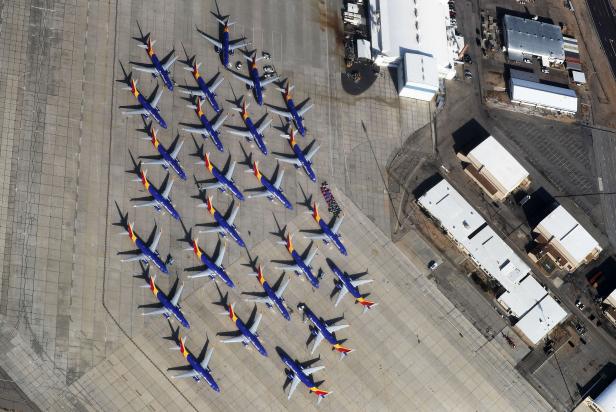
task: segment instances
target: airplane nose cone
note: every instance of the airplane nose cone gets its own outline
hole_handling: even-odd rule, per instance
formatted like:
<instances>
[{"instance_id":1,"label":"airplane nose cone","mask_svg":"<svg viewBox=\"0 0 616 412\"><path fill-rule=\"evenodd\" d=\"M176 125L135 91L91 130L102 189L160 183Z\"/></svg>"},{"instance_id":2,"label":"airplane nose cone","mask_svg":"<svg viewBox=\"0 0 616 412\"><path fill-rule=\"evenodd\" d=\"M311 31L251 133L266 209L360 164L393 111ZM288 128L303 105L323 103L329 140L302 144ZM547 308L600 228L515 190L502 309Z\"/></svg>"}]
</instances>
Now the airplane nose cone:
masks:
<instances>
[{"instance_id":1,"label":"airplane nose cone","mask_svg":"<svg viewBox=\"0 0 616 412\"><path fill-rule=\"evenodd\" d=\"M187 180L187 176L185 172L183 170L179 170L178 174L181 179L183 180Z\"/></svg>"},{"instance_id":2,"label":"airplane nose cone","mask_svg":"<svg viewBox=\"0 0 616 412\"><path fill-rule=\"evenodd\" d=\"M168 129L166 128L168 127L166 122L161 118L159 124L160 122L160 126L164 129Z\"/></svg>"},{"instance_id":3,"label":"airplane nose cone","mask_svg":"<svg viewBox=\"0 0 616 412\"><path fill-rule=\"evenodd\" d=\"M245 247L245 243L242 239L238 237L237 242L240 247Z\"/></svg>"}]
</instances>

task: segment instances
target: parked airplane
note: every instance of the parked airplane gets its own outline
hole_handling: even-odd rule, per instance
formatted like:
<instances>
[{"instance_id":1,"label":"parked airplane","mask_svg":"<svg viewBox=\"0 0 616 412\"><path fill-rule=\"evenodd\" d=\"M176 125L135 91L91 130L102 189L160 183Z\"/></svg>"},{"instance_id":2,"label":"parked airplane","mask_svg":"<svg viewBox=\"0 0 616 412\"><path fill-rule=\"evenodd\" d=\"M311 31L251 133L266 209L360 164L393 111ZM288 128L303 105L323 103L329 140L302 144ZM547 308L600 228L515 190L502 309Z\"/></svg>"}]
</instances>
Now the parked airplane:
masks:
<instances>
[{"instance_id":1,"label":"parked airplane","mask_svg":"<svg viewBox=\"0 0 616 412\"><path fill-rule=\"evenodd\" d=\"M171 299L161 291L157 287L155 283L156 275L151 275L149 278L149 284L144 287L149 287L152 293L158 300L161 307L158 309L142 313L145 316L162 314L167 320L173 315L186 329L190 328L189 323L181 311L179 304L184 285L183 283L178 287L174 295Z\"/></svg>"},{"instance_id":2,"label":"parked airplane","mask_svg":"<svg viewBox=\"0 0 616 412\"><path fill-rule=\"evenodd\" d=\"M339 352L341 359L348 355L353 349L343 346L339 340L335 337L335 332L350 326L348 325L329 325L333 321L326 321L316 316L303 302L297 305L298 310L303 311L303 320L306 321L306 317L314 326L311 330L311 334L315 336L314 343L311 350L312 355L320 343L325 339L332 345L332 350Z\"/></svg>"},{"instance_id":3,"label":"parked airplane","mask_svg":"<svg viewBox=\"0 0 616 412\"><path fill-rule=\"evenodd\" d=\"M144 165L161 165L166 171L170 168L183 180L187 180L186 174L177 158L181 150L184 141L175 142L172 146L174 150L170 153L160 142L157 137L158 130L152 127L152 123L151 122L147 129L150 137L144 137L143 140L150 140L155 149L157 149L159 156L152 157L150 156L140 156L141 159L149 159L142 163Z\"/></svg>"},{"instance_id":4,"label":"parked airplane","mask_svg":"<svg viewBox=\"0 0 616 412\"><path fill-rule=\"evenodd\" d=\"M123 88L126 90L130 90L133 95L137 98L140 108L129 108L121 113L124 115L140 115L146 118L150 116L156 120L162 128L167 129L167 124L160 113L158 108L158 104L163 93L163 88L160 89L152 99L146 99L137 88L137 81L130 79L130 87Z\"/></svg>"},{"instance_id":5,"label":"parked airplane","mask_svg":"<svg viewBox=\"0 0 616 412\"><path fill-rule=\"evenodd\" d=\"M164 208L171 216L177 220L181 217L171 202L170 193L174 182L173 178L166 184L165 189L161 192L148 181L147 176L147 170L141 170L140 174L140 178L133 180L136 181L140 181L144 187L150 194L149 198L153 200L135 204L134 207L153 207L159 212Z\"/></svg>"},{"instance_id":6,"label":"parked airplane","mask_svg":"<svg viewBox=\"0 0 616 412\"><path fill-rule=\"evenodd\" d=\"M249 275L257 277L257 279L263 288L265 296L256 297L247 299L245 301L260 303L264 303L267 307L271 309L275 306L280 312L286 320L290 320L290 315L284 303L284 299L282 296L290 281L288 277L275 291L268 283L263 276L262 267L259 265L257 273L250 273ZM252 294L251 292L245 292L247 294Z\"/></svg>"},{"instance_id":7,"label":"parked airplane","mask_svg":"<svg viewBox=\"0 0 616 412\"><path fill-rule=\"evenodd\" d=\"M158 244L162 235L162 231L157 232L153 240L149 245L140 238L134 231L133 224L127 222L126 227L127 231L121 234L127 234L132 242L133 242L138 249L134 252L135 256L122 260L122 262L127 262L140 261L146 264L152 263L163 273L168 273L168 269L165 262L161 260L157 251Z\"/></svg>"},{"instance_id":8,"label":"parked airplane","mask_svg":"<svg viewBox=\"0 0 616 412\"><path fill-rule=\"evenodd\" d=\"M177 59L177 56L171 57L174 53L173 49L161 62L158 58L154 51L153 46L156 42L151 40L149 33L145 38L137 39L143 43L138 47L145 48L152 65L146 65L138 63L132 63L132 68L139 71L149 73L154 77L160 76L168 90L173 91L173 82L170 77L169 69Z\"/></svg>"},{"instance_id":9,"label":"parked airplane","mask_svg":"<svg viewBox=\"0 0 616 412\"><path fill-rule=\"evenodd\" d=\"M222 173L221 170L214 166L211 162L209 157L210 153L205 153L203 161L196 162L199 164L204 164L207 170L213 175L216 180L215 183L206 184L198 188L201 190L206 190L217 189L224 193L228 189L238 200L242 201L244 200L244 196L236 185L232 177L236 163L235 161L232 162L226 173Z\"/></svg>"},{"instance_id":10,"label":"parked airplane","mask_svg":"<svg viewBox=\"0 0 616 412\"><path fill-rule=\"evenodd\" d=\"M295 139L295 130L291 127L289 134L282 134L281 136L287 138L294 153L295 157L276 157L277 160L283 162L292 164L297 168L302 167L309 178L314 182L316 182L317 178L312 166L312 159L319 149L320 145L313 146L307 154L306 155L301 147L300 147Z\"/></svg>"},{"instance_id":11,"label":"parked airplane","mask_svg":"<svg viewBox=\"0 0 616 412\"><path fill-rule=\"evenodd\" d=\"M222 62L225 67L230 67L229 55L234 53L235 50L246 46L250 44L250 42L244 42L245 38L234 40L229 40L229 30L231 25L236 23L229 21L229 16L224 17L215 15L216 20L223 26L222 31L222 38L219 40L197 29L200 35L214 45L217 53L221 54Z\"/></svg>"},{"instance_id":12,"label":"parked airplane","mask_svg":"<svg viewBox=\"0 0 616 412\"><path fill-rule=\"evenodd\" d=\"M268 105L268 110L288 119L293 120L299 132L302 136L305 136L306 130L303 124L303 117L313 106L313 104L308 105L304 104L302 108L297 108L291 96L291 92L294 87L287 82L286 88L279 88L277 89L283 93L283 97L287 108L287 110L280 109L274 106Z\"/></svg>"},{"instance_id":13,"label":"parked airplane","mask_svg":"<svg viewBox=\"0 0 616 412\"><path fill-rule=\"evenodd\" d=\"M277 199L286 209L293 209L293 207L289 200L285 197L281 188L282 181L284 174L284 169L279 172L274 183L262 175L258 167L258 162L254 160L252 171L263 187L262 191L247 196L250 198L267 197L271 201ZM251 172L251 170L247 170L247 172Z\"/></svg>"},{"instance_id":14,"label":"parked airplane","mask_svg":"<svg viewBox=\"0 0 616 412\"><path fill-rule=\"evenodd\" d=\"M220 134L218 130L223 124L227 117L227 115L218 114L218 120L213 124L208 120L202 109L201 97L197 97L196 101L196 105L187 105L187 107L194 109L203 127L185 127L181 129L190 133L201 134L205 140L208 136L220 152L224 151L223 145L220 139Z\"/></svg>"},{"instance_id":15,"label":"parked airplane","mask_svg":"<svg viewBox=\"0 0 616 412\"><path fill-rule=\"evenodd\" d=\"M234 221L239 211L239 206L237 206L233 209L229 218L227 219L218 211L213 206L210 195L206 200L205 204L201 204L197 207L207 207L208 212L214 217L218 225L216 228L199 231L199 233L218 233L224 236L228 235L241 247L245 247L245 243L241 237L234 223Z\"/></svg>"},{"instance_id":16,"label":"parked airplane","mask_svg":"<svg viewBox=\"0 0 616 412\"><path fill-rule=\"evenodd\" d=\"M264 138L263 131L268 128L272 121L272 119L266 120L267 115L262 119L261 123L258 127L253 123L247 110L250 104L246 102L245 97L241 106L233 108L232 110L239 111L246 127L244 129L240 129L227 125L227 131L232 134L244 137L251 141L254 141L258 148L265 155L269 154L265 143Z\"/></svg>"},{"instance_id":17,"label":"parked airplane","mask_svg":"<svg viewBox=\"0 0 616 412\"><path fill-rule=\"evenodd\" d=\"M236 326L241 334L239 336L220 341L225 344L230 343L241 343L245 346L252 344L259 353L264 356L267 356L267 351L258 339L257 329L262 318L262 314L257 314L255 319L250 328L248 328L238 316L234 312L233 304L228 305L229 316Z\"/></svg>"},{"instance_id":18,"label":"parked airplane","mask_svg":"<svg viewBox=\"0 0 616 412\"><path fill-rule=\"evenodd\" d=\"M208 348L202 361L200 362L198 358L193 355L186 347L185 344L187 337L185 336L176 341L177 348L171 348L171 350L179 350L186 360L192 370L182 374L172 376L173 379L193 378L197 383L202 378L208 383L211 388L217 392L221 390L211 374L211 370L209 365L213 352L213 347Z\"/></svg>"},{"instance_id":19,"label":"parked airplane","mask_svg":"<svg viewBox=\"0 0 616 412\"><path fill-rule=\"evenodd\" d=\"M341 253L346 256L347 255L347 251L345 247L342 243L340 239L341 236L338 232L344 216L343 215L338 218L332 228L320 217L318 210L318 206L316 202L313 205L313 210L312 214L314 219L318 224L323 234L317 235L308 235L304 238L315 240L321 240L325 243L332 242Z\"/></svg>"},{"instance_id":20,"label":"parked airplane","mask_svg":"<svg viewBox=\"0 0 616 412\"><path fill-rule=\"evenodd\" d=\"M182 93L194 96L198 96L203 99L207 99L210 104L216 113L220 113L222 110L216 100L215 90L224 82L224 78L219 72L208 84L198 71L201 64L194 62L194 56L193 59L193 63L187 65L188 67L183 68L191 72L198 86L197 88L187 87L183 87Z\"/></svg>"},{"instance_id":21,"label":"parked airplane","mask_svg":"<svg viewBox=\"0 0 616 412\"><path fill-rule=\"evenodd\" d=\"M255 96L258 105L263 105L263 91L265 86L278 80L278 76L274 76L269 78L261 78L257 67L257 62L265 57L257 57L256 50L251 55L243 53L249 64L249 78L243 76L234 72L231 72L235 78L243 82L253 89Z\"/></svg>"},{"instance_id":22,"label":"parked airplane","mask_svg":"<svg viewBox=\"0 0 616 412\"><path fill-rule=\"evenodd\" d=\"M294 360L280 348L278 346L277 350L280 357L283 362L289 369L285 371L287 378L287 382L291 381L291 385L288 397L289 400L300 382L309 388L310 392L318 396L317 404L321 402L322 399L332 393L318 388L314 381L310 376L314 373L325 368L325 366L320 366L308 368L304 368L302 364Z\"/></svg>"},{"instance_id":23,"label":"parked airplane","mask_svg":"<svg viewBox=\"0 0 616 412\"><path fill-rule=\"evenodd\" d=\"M193 275L189 275L186 277L191 278L209 277L213 280L217 276L227 284L230 288L234 288L235 286L222 265L222 261L226 250L226 243L223 243L217 257L214 261L204 253L204 251L199 247L197 237L192 242L192 247L184 250L192 250L195 254L207 268L206 270Z\"/></svg>"},{"instance_id":24,"label":"parked airplane","mask_svg":"<svg viewBox=\"0 0 616 412\"><path fill-rule=\"evenodd\" d=\"M368 295L361 295L357 286L373 282L373 279L367 279L363 280L357 279L360 275L349 275L344 272L330 259L326 259L330 268L338 280L335 284L335 288L340 292L334 306L336 307L347 293L350 293L355 298L355 302L363 306L363 313L379 304L364 298Z\"/></svg>"},{"instance_id":25,"label":"parked airplane","mask_svg":"<svg viewBox=\"0 0 616 412\"><path fill-rule=\"evenodd\" d=\"M312 271L311 262L317 254L318 250L315 246L305 259L294 249L292 241L292 235L288 234L285 241L277 242L285 245L295 264L280 264L280 266L275 267L275 269L288 270L293 270L299 276L302 272L312 285L313 287L318 288L319 286L319 279L313 275Z\"/></svg>"}]
</instances>

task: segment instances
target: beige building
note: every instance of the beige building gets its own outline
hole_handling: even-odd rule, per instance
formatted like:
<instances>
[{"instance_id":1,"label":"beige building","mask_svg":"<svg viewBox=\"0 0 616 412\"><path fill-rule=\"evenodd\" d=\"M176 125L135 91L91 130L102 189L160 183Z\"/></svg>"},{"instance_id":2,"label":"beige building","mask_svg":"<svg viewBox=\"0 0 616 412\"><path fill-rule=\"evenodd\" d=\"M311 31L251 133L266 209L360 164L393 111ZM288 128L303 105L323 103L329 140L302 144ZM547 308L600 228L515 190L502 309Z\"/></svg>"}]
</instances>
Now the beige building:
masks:
<instances>
[{"instance_id":1,"label":"beige building","mask_svg":"<svg viewBox=\"0 0 616 412\"><path fill-rule=\"evenodd\" d=\"M494 200L501 201L505 199L511 193L520 188L526 188L530 184L529 173L524 168L494 137L490 136L482 142L467 154L459 153L457 155L463 163L465 172Z\"/></svg>"},{"instance_id":2,"label":"beige building","mask_svg":"<svg viewBox=\"0 0 616 412\"><path fill-rule=\"evenodd\" d=\"M529 253L529 257L536 261L546 256L556 264L559 268L568 272L573 272L582 265L596 259L602 250L599 244L563 206L559 206L540 222L532 231L536 236L535 242L537 246Z\"/></svg>"}]
</instances>

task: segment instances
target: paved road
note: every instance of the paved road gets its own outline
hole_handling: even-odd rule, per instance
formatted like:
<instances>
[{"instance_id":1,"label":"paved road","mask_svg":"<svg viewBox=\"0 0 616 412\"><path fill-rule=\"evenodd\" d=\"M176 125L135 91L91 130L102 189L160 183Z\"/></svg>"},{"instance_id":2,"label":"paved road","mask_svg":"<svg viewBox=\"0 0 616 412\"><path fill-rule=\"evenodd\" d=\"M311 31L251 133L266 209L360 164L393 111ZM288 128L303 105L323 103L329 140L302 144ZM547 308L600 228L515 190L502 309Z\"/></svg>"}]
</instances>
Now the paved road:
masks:
<instances>
[{"instance_id":1,"label":"paved road","mask_svg":"<svg viewBox=\"0 0 616 412\"><path fill-rule=\"evenodd\" d=\"M596 31L609 62L612 69L612 74L616 80L616 8L613 7L609 0L586 0L593 19Z\"/></svg>"}]
</instances>

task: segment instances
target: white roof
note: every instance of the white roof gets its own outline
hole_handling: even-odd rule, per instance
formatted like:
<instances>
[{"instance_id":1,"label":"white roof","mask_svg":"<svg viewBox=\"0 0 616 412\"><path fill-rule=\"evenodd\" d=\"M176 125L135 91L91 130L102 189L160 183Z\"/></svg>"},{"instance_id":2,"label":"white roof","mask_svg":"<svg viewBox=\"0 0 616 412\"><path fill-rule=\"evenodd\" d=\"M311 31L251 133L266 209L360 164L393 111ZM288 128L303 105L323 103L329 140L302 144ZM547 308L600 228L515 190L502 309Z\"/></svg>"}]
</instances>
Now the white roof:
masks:
<instances>
[{"instance_id":1,"label":"white roof","mask_svg":"<svg viewBox=\"0 0 616 412\"><path fill-rule=\"evenodd\" d=\"M575 70L571 70L573 81L580 84L585 84L586 82L586 78L584 73L580 71Z\"/></svg>"},{"instance_id":2,"label":"white roof","mask_svg":"<svg viewBox=\"0 0 616 412\"><path fill-rule=\"evenodd\" d=\"M577 112L577 97L575 91L570 89L516 78L512 77L510 83L511 100L518 102L525 103L534 105L572 113Z\"/></svg>"},{"instance_id":3,"label":"white roof","mask_svg":"<svg viewBox=\"0 0 616 412\"><path fill-rule=\"evenodd\" d=\"M390 58L386 60L392 62L402 57L405 52L417 51L434 56L438 67L453 67L453 55L449 46L447 35L447 27L449 19L449 12L446 0L379 0L370 2L371 27L373 47Z\"/></svg>"},{"instance_id":4,"label":"white roof","mask_svg":"<svg viewBox=\"0 0 616 412\"><path fill-rule=\"evenodd\" d=\"M576 262L583 262L587 256L597 248L601 250L599 244L561 204L538 224L546 232L554 237L553 241L557 241Z\"/></svg>"},{"instance_id":5,"label":"white roof","mask_svg":"<svg viewBox=\"0 0 616 412\"><path fill-rule=\"evenodd\" d=\"M499 303L510 310L512 315L520 318L539 301L543 299L548 292L530 275L524 279L514 288L502 294L498 299Z\"/></svg>"},{"instance_id":6,"label":"white roof","mask_svg":"<svg viewBox=\"0 0 616 412\"><path fill-rule=\"evenodd\" d=\"M556 326L567 317L567 313L549 294L545 298L538 303L523 317L514 325L535 345L552 330Z\"/></svg>"},{"instance_id":7,"label":"white roof","mask_svg":"<svg viewBox=\"0 0 616 412\"><path fill-rule=\"evenodd\" d=\"M616 412L616 380L614 380L593 402L603 409L601 411L610 412Z\"/></svg>"},{"instance_id":8,"label":"white roof","mask_svg":"<svg viewBox=\"0 0 616 412\"><path fill-rule=\"evenodd\" d=\"M478 162L493 177L497 180L499 184L505 188L507 193L513 190L525 179L530 175L517 160L493 137L490 136L469 152L468 157Z\"/></svg>"},{"instance_id":9,"label":"white roof","mask_svg":"<svg viewBox=\"0 0 616 412\"><path fill-rule=\"evenodd\" d=\"M563 38L561 30L559 26L509 15L504 15L504 26L506 33L507 45L508 53L516 55L523 53L531 55L539 56L546 59L564 60Z\"/></svg>"},{"instance_id":10,"label":"white roof","mask_svg":"<svg viewBox=\"0 0 616 412\"><path fill-rule=\"evenodd\" d=\"M428 93L432 96L439 90L439 83L438 72L435 59L431 56L417 53L406 53L404 57L404 80L405 82L401 87L414 89Z\"/></svg>"},{"instance_id":11,"label":"white roof","mask_svg":"<svg viewBox=\"0 0 616 412\"><path fill-rule=\"evenodd\" d=\"M357 57L360 58L370 59L372 58L371 51L371 46L369 41L364 39L358 39L356 40L357 46Z\"/></svg>"}]
</instances>

